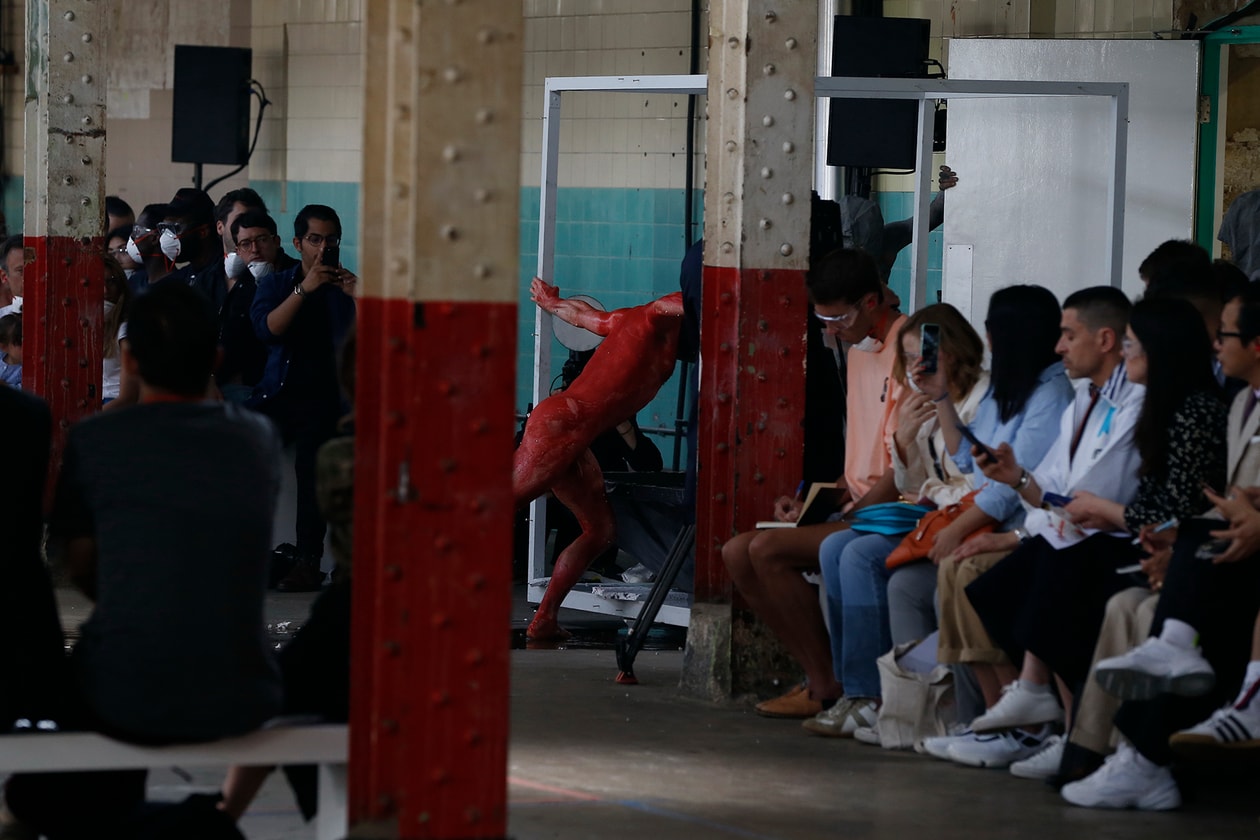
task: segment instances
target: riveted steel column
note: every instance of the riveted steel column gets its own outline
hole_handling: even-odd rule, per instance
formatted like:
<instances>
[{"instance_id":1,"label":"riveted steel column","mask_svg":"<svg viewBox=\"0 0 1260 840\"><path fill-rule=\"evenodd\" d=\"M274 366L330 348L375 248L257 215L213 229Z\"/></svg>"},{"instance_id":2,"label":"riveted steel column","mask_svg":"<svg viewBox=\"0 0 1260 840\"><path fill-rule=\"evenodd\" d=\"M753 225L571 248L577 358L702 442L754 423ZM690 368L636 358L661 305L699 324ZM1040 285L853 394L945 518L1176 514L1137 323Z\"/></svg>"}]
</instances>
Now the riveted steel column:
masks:
<instances>
[{"instance_id":1,"label":"riveted steel column","mask_svg":"<svg viewBox=\"0 0 1260 840\"><path fill-rule=\"evenodd\" d=\"M696 586L683 688L690 693L716 697L741 688L740 661L756 661L760 654L740 641L747 638L732 621L730 584L719 554L724 541L769 515L774 497L792 492L800 478L803 436L806 289L812 161L817 4L775 0L716 0L711 4L702 340Z\"/></svg>"},{"instance_id":2,"label":"riveted steel column","mask_svg":"<svg viewBox=\"0 0 1260 840\"><path fill-rule=\"evenodd\" d=\"M47 399L58 426L54 434L54 448L59 453L65 430L74 421L100 409L103 290L102 248L105 132L104 26L106 5L99 0L27 0L24 197L25 284L23 305L24 387Z\"/></svg>"},{"instance_id":3,"label":"riveted steel column","mask_svg":"<svg viewBox=\"0 0 1260 840\"><path fill-rule=\"evenodd\" d=\"M365 3L365 124L357 411L354 606L349 814L352 837L446 838L501 837L505 835L512 504L510 481L514 419L522 41L522 10L491 0L419 4L411 0Z\"/></svg>"}]
</instances>

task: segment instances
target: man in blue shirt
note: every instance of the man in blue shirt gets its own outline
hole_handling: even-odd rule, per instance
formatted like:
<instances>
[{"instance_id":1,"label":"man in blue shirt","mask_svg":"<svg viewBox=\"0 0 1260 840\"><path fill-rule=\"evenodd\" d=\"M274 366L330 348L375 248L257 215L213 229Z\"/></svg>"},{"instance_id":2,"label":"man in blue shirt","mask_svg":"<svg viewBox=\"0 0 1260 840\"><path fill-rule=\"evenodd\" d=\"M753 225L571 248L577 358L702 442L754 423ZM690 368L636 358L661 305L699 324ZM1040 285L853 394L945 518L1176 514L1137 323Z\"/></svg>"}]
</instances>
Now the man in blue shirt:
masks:
<instances>
[{"instance_id":1,"label":"man in blue shirt","mask_svg":"<svg viewBox=\"0 0 1260 840\"><path fill-rule=\"evenodd\" d=\"M262 277L249 313L256 334L268 347L267 364L251 404L275 421L286 442L296 446L295 472L297 483L296 537L299 559L292 572L279 583L281 591L313 591L319 589L323 580L319 568L326 526L318 507L315 490L315 461L318 448L333 435L342 404L336 369L336 355L355 318L354 288L358 278L336 259L343 229L336 211L324 205L308 205L299 212L294 222L294 246L301 260L300 265Z\"/></svg>"}]
</instances>

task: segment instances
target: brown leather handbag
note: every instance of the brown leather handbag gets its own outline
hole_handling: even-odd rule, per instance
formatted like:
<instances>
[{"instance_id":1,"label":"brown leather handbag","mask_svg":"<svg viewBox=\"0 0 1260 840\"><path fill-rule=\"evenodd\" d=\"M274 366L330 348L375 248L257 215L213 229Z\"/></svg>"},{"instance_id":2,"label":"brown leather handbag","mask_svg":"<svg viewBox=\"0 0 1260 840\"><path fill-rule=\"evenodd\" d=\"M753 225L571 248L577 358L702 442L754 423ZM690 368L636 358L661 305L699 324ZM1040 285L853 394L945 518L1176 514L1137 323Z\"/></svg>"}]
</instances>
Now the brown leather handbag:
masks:
<instances>
[{"instance_id":1,"label":"brown leather handbag","mask_svg":"<svg viewBox=\"0 0 1260 840\"><path fill-rule=\"evenodd\" d=\"M934 544L937 534L952 523L975 504L975 497L979 491L974 490L955 503L929 512L920 519L913 530L908 533L886 559L886 565L890 570L910 562L926 558ZM996 527L996 523L988 523L975 530L965 539L970 539L976 535L992 532Z\"/></svg>"}]
</instances>

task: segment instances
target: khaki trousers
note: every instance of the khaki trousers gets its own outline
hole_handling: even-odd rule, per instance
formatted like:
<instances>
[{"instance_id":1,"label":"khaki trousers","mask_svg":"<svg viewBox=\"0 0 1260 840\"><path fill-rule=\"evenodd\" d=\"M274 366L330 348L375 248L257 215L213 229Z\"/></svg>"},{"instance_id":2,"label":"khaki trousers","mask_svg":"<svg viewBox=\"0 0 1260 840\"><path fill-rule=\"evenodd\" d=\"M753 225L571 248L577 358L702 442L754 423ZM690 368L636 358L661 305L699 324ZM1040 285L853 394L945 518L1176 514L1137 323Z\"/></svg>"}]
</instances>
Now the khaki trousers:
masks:
<instances>
[{"instance_id":1,"label":"khaki trousers","mask_svg":"<svg viewBox=\"0 0 1260 840\"><path fill-rule=\"evenodd\" d=\"M1008 661L1006 654L993 643L964 591L968 585L1007 556L1010 552L994 552L972 556L956 563L952 561L942 562L938 567L938 595L940 607L939 626L938 661L942 663L977 663L1000 664Z\"/></svg>"},{"instance_id":2,"label":"khaki trousers","mask_svg":"<svg viewBox=\"0 0 1260 840\"><path fill-rule=\"evenodd\" d=\"M1133 587L1117 593L1107 602L1104 620L1094 654L1089 676L1077 701L1069 741L1097 753L1105 755L1113 751L1116 737L1113 720L1122 701L1106 693L1094 678L1094 667L1100 660L1127 652L1147 638L1153 619L1159 596L1146 587Z\"/></svg>"}]
</instances>

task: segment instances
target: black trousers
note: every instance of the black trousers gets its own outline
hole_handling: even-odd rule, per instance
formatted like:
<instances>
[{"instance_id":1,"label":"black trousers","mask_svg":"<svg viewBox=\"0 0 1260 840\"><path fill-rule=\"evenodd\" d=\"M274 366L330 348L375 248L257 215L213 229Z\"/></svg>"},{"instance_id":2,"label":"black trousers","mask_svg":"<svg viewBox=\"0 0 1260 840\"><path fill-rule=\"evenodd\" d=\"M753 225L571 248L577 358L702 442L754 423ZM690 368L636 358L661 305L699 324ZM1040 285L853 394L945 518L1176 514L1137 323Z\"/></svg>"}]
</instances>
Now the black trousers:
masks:
<instances>
[{"instance_id":1,"label":"black trousers","mask_svg":"<svg viewBox=\"0 0 1260 840\"><path fill-rule=\"evenodd\" d=\"M1253 624L1260 606L1260 557L1253 556L1237 563L1218 564L1193 556L1201 545L1211 539L1207 532L1226 527L1218 520L1191 520L1180 528L1152 627L1152 635L1158 635L1169 617L1187 622L1199 632L1201 650L1218 677L1213 690L1202 697L1189 698L1166 694L1149 700L1123 703L1116 717L1116 726L1145 757L1158 764L1170 764L1173 758L1167 742L1172 733L1196 724L1234 697L1241 685L1250 656Z\"/></svg>"},{"instance_id":2,"label":"black trousers","mask_svg":"<svg viewBox=\"0 0 1260 840\"><path fill-rule=\"evenodd\" d=\"M1086 679L1109 597L1133 584L1129 576L1116 574L1116 569L1137 562L1141 551L1127 539L1096 533L1072 546L1057 550L1041 537L1030 539L966 588L966 593L994 641L1005 650L1014 662L1020 662L1025 651L1033 653L1073 689Z\"/></svg>"},{"instance_id":3,"label":"black trousers","mask_svg":"<svg viewBox=\"0 0 1260 840\"><path fill-rule=\"evenodd\" d=\"M304 556L317 558L323 555L326 523L319 509L316 491L316 461L319 448L335 435L338 407L335 399L309 399L282 392L262 407L262 411L275 422L286 445L293 444L295 448L295 475L297 490L296 523L296 546Z\"/></svg>"}]
</instances>

